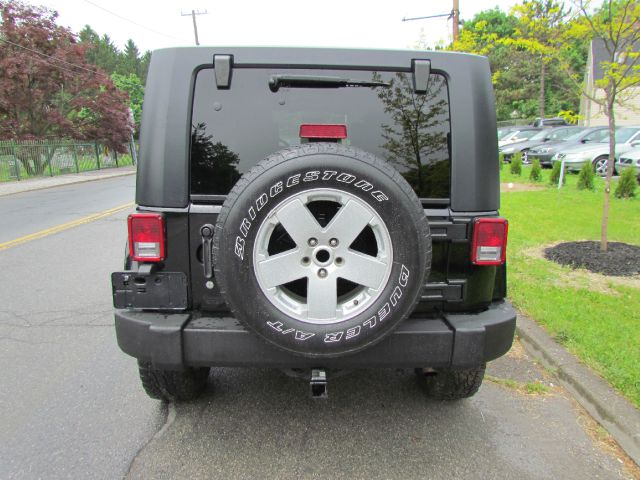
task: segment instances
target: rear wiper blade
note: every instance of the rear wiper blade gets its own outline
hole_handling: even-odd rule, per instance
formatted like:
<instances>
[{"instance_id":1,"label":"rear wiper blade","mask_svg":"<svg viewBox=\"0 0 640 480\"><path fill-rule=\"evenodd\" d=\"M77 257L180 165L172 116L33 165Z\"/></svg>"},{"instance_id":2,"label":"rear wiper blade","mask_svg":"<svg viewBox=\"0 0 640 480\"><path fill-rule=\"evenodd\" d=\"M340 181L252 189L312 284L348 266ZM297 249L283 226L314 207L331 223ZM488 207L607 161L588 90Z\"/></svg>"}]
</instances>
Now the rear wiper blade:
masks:
<instances>
[{"instance_id":1,"label":"rear wiper blade","mask_svg":"<svg viewBox=\"0 0 640 480\"><path fill-rule=\"evenodd\" d=\"M281 87L298 88L331 88L354 87L391 87L390 83L379 81L371 81L355 80L347 78L328 76L302 75L272 75L269 80L269 87L272 92L277 92Z\"/></svg>"}]
</instances>

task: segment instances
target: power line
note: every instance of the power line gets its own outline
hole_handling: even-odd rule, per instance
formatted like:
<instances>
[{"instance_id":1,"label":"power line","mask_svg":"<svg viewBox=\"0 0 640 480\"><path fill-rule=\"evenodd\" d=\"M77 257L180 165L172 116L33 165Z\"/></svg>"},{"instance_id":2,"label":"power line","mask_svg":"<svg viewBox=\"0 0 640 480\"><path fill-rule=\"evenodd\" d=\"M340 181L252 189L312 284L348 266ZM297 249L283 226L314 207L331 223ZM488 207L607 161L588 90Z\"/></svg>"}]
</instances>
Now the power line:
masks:
<instances>
[{"instance_id":1,"label":"power line","mask_svg":"<svg viewBox=\"0 0 640 480\"><path fill-rule=\"evenodd\" d=\"M182 42L184 42L184 40L180 38L157 31L139 23L127 18L120 15L97 4L89 0L83 0L87 3L112 15L116 17L131 23L144 29L156 34Z\"/></svg>"},{"instance_id":2,"label":"power line","mask_svg":"<svg viewBox=\"0 0 640 480\"><path fill-rule=\"evenodd\" d=\"M403 16L402 20L403 22L416 20L429 19L441 17L446 17L449 19L453 19L452 26L452 31L453 41L457 41L459 34L459 18L460 14L459 7L459 0L453 0L453 7L450 13L439 14L426 16L408 18Z\"/></svg>"},{"instance_id":3,"label":"power line","mask_svg":"<svg viewBox=\"0 0 640 480\"><path fill-rule=\"evenodd\" d=\"M1 41L30 52L50 59L56 62L62 63L71 67L87 71L97 75L102 76L108 78L107 75L95 70L85 67L81 65L75 64L64 60L24 46L13 42L8 40L4 38L0 38L0 42ZM47 64L57 67L75 74L78 72L67 69L59 65L54 64L47 62Z\"/></svg>"},{"instance_id":4,"label":"power line","mask_svg":"<svg viewBox=\"0 0 640 480\"><path fill-rule=\"evenodd\" d=\"M32 58L36 61L43 63L48 66L53 67L58 69L72 74L77 77L78 72L64 67L60 65L52 63L43 58L32 55L31 54L31 58ZM6 40L0 39L0 41L4 41Z\"/></svg>"}]
</instances>

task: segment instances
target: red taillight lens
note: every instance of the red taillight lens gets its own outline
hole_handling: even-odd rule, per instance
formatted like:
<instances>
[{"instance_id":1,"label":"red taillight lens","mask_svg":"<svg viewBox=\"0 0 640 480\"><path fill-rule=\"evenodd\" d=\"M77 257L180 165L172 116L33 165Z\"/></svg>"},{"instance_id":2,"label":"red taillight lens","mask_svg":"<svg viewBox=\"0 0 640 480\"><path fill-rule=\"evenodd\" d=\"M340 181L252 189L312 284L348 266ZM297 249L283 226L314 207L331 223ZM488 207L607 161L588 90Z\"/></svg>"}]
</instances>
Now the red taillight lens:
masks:
<instances>
[{"instance_id":1,"label":"red taillight lens","mask_svg":"<svg viewBox=\"0 0 640 480\"><path fill-rule=\"evenodd\" d=\"M165 230L164 219L161 214L149 213L137 213L129 215L128 220L129 246L130 256L134 261L149 262L158 262L164 260L165 256Z\"/></svg>"},{"instance_id":2,"label":"red taillight lens","mask_svg":"<svg viewBox=\"0 0 640 480\"><path fill-rule=\"evenodd\" d=\"M472 263L476 265L500 265L505 264L508 226L507 220L502 218L479 218L474 221L471 258Z\"/></svg>"},{"instance_id":3,"label":"red taillight lens","mask_svg":"<svg viewBox=\"0 0 640 480\"><path fill-rule=\"evenodd\" d=\"M302 124L300 127L300 138L315 139L347 139L347 127L343 124Z\"/></svg>"}]
</instances>

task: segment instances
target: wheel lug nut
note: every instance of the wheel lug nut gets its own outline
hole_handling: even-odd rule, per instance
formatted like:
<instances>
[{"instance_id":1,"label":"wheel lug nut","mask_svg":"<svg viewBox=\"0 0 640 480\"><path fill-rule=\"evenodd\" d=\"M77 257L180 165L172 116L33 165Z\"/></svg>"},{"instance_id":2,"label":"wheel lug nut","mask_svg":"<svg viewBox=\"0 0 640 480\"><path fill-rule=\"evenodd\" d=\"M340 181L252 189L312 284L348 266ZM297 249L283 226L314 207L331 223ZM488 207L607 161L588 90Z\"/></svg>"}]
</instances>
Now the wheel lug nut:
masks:
<instances>
[{"instance_id":1,"label":"wheel lug nut","mask_svg":"<svg viewBox=\"0 0 640 480\"><path fill-rule=\"evenodd\" d=\"M323 268L322 268L318 270L318 276L321 278L325 278L327 275L327 270Z\"/></svg>"},{"instance_id":2,"label":"wheel lug nut","mask_svg":"<svg viewBox=\"0 0 640 480\"><path fill-rule=\"evenodd\" d=\"M318 243L318 240L315 238L310 238L308 241L309 246L315 247Z\"/></svg>"},{"instance_id":3,"label":"wheel lug nut","mask_svg":"<svg viewBox=\"0 0 640 480\"><path fill-rule=\"evenodd\" d=\"M335 238L331 238L329 241L330 246L334 247L338 246L339 243L337 239Z\"/></svg>"}]
</instances>

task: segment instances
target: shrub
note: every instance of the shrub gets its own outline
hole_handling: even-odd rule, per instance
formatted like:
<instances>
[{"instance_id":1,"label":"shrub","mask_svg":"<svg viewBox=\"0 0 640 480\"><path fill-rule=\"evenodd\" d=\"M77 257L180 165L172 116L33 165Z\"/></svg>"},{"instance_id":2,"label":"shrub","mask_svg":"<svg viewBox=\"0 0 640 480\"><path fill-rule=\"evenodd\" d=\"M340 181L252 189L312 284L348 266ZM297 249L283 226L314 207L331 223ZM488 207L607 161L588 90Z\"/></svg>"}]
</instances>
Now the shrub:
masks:
<instances>
[{"instance_id":1,"label":"shrub","mask_svg":"<svg viewBox=\"0 0 640 480\"><path fill-rule=\"evenodd\" d=\"M542 171L539 160L538 159L534 159L532 163L532 167L530 173L529 178L531 181L538 182L542 180Z\"/></svg>"},{"instance_id":2,"label":"shrub","mask_svg":"<svg viewBox=\"0 0 640 480\"><path fill-rule=\"evenodd\" d=\"M502 170L504 163L504 153L500 152L499 155L499 169Z\"/></svg>"},{"instance_id":3,"label":"shrub","mask_svg":"<svg viewBox=\"0 0 640 480\"><path fill-rule=\"evenodd\" d=\"M510 170L511 174L517 175L520 176L522 172L522 155L519 151L517 153L513 155L511 159Z\"/></svg>"},{"instance_id":4,"label":"shrub","mask_svg":"<svg viewBox=\"0 0 640 480\"><path fill-rule=\"evenodd\" d=\"M560 177L561 167L561 162L556 160L553 164L552 171L550 175L550 184L555 185L557 185L559 181ZM563 177L563 186L566 182L566 171Z\"/></svg>"},{"instance_id":5,"label":"shrub","mask_svg":"<svg viewBox=\"0 0 640 480\"><path fill-rule=\"evenodd\" d=\"M592 166L590 163L585 163L581 169L579 173L577 184L577 189L582 190L586 189L589 190L594 190L594 174Z\"/></svg>"},{"instance_id":6,"label":"shrub","mask_svg":"<svg viewBox=\"0 0 640 480\"><path fill-rule=\"evenodd\" d=\"M635 191L637 187L636 175L634 168L625 168L622 172L615 191L615 196L618 198L628 198L635 197Z\"/></svg>"}]
</instances>

